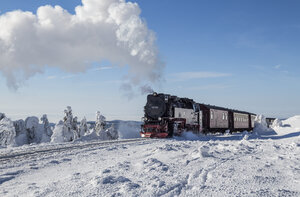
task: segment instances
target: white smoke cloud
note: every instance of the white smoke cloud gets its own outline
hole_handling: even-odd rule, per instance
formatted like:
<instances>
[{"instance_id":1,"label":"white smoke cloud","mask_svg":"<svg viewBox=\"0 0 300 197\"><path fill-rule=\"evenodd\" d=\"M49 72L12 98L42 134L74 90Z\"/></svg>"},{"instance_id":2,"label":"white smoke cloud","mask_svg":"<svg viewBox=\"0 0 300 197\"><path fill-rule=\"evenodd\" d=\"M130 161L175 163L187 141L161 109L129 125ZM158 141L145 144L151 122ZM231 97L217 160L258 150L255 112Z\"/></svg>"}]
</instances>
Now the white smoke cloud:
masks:
<instances>
[{"instance_id":1,"label":"white smoke cloud","mask_svg":"<svg viewBox=\"0 0 300 197\"><path fill-rule=\"evenodd\" d=\"M137 85L144 81L149 81L153 83L161 78L161 72L163 65L158 57L158 52L155 43L156 38L154 34L147 26L140 16L141 11L137 3L126 2L125 0L82 0L82 5L75 7L75 14L71 14L58 5L53 7L48 5L39 7L35 15L34 13L17 10L0 15L0 72L5 76L8 86L16 89L25 80L29 78L38 72L42 72L45 67L58 67L65 71L74 73L84 71L91 66L92 62L99 62L103 60L107 60L116 65L129 65L129 71L128 76L130 83Z\"/></svg>"}]
</instances>

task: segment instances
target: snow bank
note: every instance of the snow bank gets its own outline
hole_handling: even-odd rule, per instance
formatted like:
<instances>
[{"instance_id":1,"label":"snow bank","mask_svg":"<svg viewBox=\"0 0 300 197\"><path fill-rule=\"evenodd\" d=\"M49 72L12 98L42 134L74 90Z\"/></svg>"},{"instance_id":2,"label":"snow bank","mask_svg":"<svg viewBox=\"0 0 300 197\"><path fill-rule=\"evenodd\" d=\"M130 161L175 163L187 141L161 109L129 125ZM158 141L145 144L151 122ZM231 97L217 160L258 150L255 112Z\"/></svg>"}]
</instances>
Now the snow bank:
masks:
<instances>
[{"instance_id":1,"label":"snow bank","mask_svg":"<svg viewBox=\"0 0 300 197\"><path fill-rule=\"evenodd\" d=\"M279 135L287 135L293 133L295 134L300 132L300 115L297 115L281 121L279 120L273 123L272 127L276 132Z\"/></svg>"},{"instance_id":2,"label":"snow bank","mask_svg":"<svg viewBox=\"0 0 300 197\"><path fill-rule=\"evenodd\" d=\"M264 115L257 115L255 119L255 126L253 130L254 134L259 135L275 135L276 133L272 128L268 128L266 121L266 119Z\"/></svg>"},{"instance_id":3,"label":"snow bank","mask_svg":"<svg viewBox=\"0 0 300 197\"><path fill-rule=\"evenodd\" d=\"M74 140L77 141L90 141L97 140L101 140L101 138L96 132L94 129L91 129L89 133L87 133L83 136L81 138Z\"/></svg>"},{"instance_id":4,"label":"snow bank","mask_svg":"<svg viewBox=\"0 0 300 197\"><path fill-rule=\"evenodd\" d=\"M300 128L300 115L296 115L298 116L294 116L287 119L283 121L282 122L283 126L287 127L289 126L295 128Z\"/></svg>"},{"instance_id":5,"label":"snow bank","mask_svg":"<svg viewBox=\"0 0 300 197\"><path fill-rule=\"evenodd\" d=\"M282 121L279 119L275 119L271 126L269 127L273 128L278 127L282 127Z\"/></svg>"}]
</instances>

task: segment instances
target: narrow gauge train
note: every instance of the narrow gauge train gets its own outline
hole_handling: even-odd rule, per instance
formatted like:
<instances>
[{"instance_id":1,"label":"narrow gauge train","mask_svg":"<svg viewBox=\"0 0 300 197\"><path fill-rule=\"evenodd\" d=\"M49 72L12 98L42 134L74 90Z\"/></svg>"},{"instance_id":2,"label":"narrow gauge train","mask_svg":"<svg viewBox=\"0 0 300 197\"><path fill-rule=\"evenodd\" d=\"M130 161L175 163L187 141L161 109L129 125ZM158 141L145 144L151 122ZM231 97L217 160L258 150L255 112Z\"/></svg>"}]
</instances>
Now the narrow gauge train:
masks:
<instances>
[{"instance_id":1,"label":"narrow gauge train","mask_svg":"<svg viewBox=\"0 0 300 197\"><path fill-rule=\"evenodd\" d=\"M144 122L142 126L141 137L156 137L160 138L171 137L174 135L179 135L185 131L192 131L195 133L222 132L228 130L231 132L248 130L249 131L254 128L254 124L255 114L242 111L235 110L204 104L194 102L192 99L184 98L180 98L176 96L172 96L167 94L161 94L154 93L147 96L147 102L144 108L145 114L143 118Z\"/></svg>"}]
</instances>

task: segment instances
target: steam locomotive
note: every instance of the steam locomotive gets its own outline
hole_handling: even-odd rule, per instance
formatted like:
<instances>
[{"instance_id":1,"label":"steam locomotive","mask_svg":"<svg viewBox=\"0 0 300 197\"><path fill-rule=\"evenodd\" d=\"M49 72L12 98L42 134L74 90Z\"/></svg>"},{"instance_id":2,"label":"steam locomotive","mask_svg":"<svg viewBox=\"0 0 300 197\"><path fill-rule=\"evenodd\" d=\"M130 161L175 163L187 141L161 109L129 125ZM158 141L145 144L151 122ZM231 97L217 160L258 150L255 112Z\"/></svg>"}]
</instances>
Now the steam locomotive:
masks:
<instances>
[{"instance_id":1,"label":"steam locomotive","mask_svg":"<svg viewBox=\"0 0 300 197\"><path fill-rule=\"evenodd\" d=\"M191 131L195 133L222 132L229 130L230 132L243 131L247 130L250 131L254 129L254 120L256 115L252 113L241 111L205 104L197 103L188 98L181 98L167 94L159 93L161 94L154 93L147 96L147 102L144 108L145 116L144 114L143 121L142 130L140 133L141 137L153 137L162 138L171 137L174 135L179 135L185 131Z\"/></svg>"}]
</instances>

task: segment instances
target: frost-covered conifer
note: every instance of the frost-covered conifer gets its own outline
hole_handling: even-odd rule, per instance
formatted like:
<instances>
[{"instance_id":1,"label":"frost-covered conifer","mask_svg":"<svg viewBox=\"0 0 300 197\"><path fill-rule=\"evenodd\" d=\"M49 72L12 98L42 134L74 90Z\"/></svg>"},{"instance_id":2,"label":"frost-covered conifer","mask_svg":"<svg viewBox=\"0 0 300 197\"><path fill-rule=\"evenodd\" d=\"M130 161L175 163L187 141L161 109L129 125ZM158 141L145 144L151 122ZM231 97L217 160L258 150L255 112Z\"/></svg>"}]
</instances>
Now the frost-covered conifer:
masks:
<instances>
[{"instance_id":1,"label":"frost-covered conifer","mask_svg":"<svg viewBox=\"0 0 300 197\"><path fill-rule=\"evenodd\" d=\"M87 133L88 133L88 127L86 118L84 117L81 121L79 129L79 138L83 136Z\"/></svg>"},{"instance_id":2,"label":"frost-covered conifer","mask_svg":"<svg viewBox=\"0 0 300 197\"><path fill-rule=\"evenodd\" d=\"M51 142L69 142L74 140L77 139L77 134L78 130L77 125L77 117L73 118L72 110L70 106L67 106L67 109L63 111L65 115L63 121L61 121L56 125L54 131L53 129L53 134L51 137Z\"/></svg>"},{"instance_id":3,"label":"frost-covered conifer","mask_svg":"<svg viewBox=\"0 0 300 197\"><path fill-rule=\"evenodd\" d=\"M39 143L41 140L42 136L39 131L39 119L37 117L33 116L31 117L27 117L25 121L25 128L27 132L28 143Z\"/></svg>"},{"instance_id":4,"label":"frost-covered conifer","mask_svg":"<svg viewBox=\"0 0 300 197\"><path fill-rule=\"evenodd\" d=\"M15 126L16 136L16 144L19 146L26 144L28 144L29 143L27 133L25 126L25 121L21 119L19 120L17 120L13 122L14 128Z\"/></svg>"},{"instance_id":5,"label":"frost-covered conifer","mask_svg":"<svg viewBox=\"0 0 300 197\"><path fill-rule=\"evenodd\" d=\"M106 123L106 119L102 114L101 116L100 111L98 111L96 112L96 116L95 129L96 133L98 133L102 130L104 130Z\"/></svg>"},{"instance_id":6,"label":"frost-covered conifer","mask_svg":"<svg viewBox=\"0 0 300 197\"><path fill-rule=\"evenodd\" d=\"M1 113L0 114L0 146L4 146L13 145L15 144L15 138L16 134L15 129L13 123L9 118L5 117L5 114Z\"/></svg>"},{"instance_id":7,"label":"frost-covered conifer","mask_svg":"<svg viewBox=\"0 0 300 197\"><path fill-rule=\"evenodd\" d=\"M69 107L68 105L66 110L64 110L65 115L64 120L64 124L66 127L71 129L72 127L73 119L72 110L70 106Z\"/></svg>"},{"instance_id":8,"label":"frost-covered conifer","mask_svg":"<svg viewBox=\"0 0 300 197\"><path fill-rule=\"evenodd\" d=\"M40 126L40 128L42 136L41 142L49 142L51 141L51 137L53 133L52 129L51 128L46 114L44 114L40 119L42 123Z\"/></svg>"},{"instance_id":9,"label":"frost-covered conifer","mask_svg":"<svg viewBox=\"0 0 300 197\"><path fill-rule=\"evenodd\" d=\"M78 139L80 134L79 133L78 122L78 118L75 116L72 121L72 129L74 132L74 139Z\"/></svg>"},{"instance_id":10,"label":"frost-covered conifer","mask_svg":"<svg viewBox=\"0 0 300 197\"><path fill-rule=\"evenodd\" d=\"M42 122L44 130L44 132L47 136L51 137L52 133L53 133L50 126L48 119L46 114L44 114L40 119Z\"/></svg>"},{"instance_id":11,"label":"frost-covered conifer","mask_svg":"<svg viewBox=\"0 0 300 197\"><path fill-rule=\"evenodd\" d=\"M105 129L106 121L105 123L106 118L103 115L102 116L98 110L96 113L96 119L95 126L94 130L97 135L98 135L101 140L108 140L108 137L106 132Z\"/></svg>"}]
</instances>

